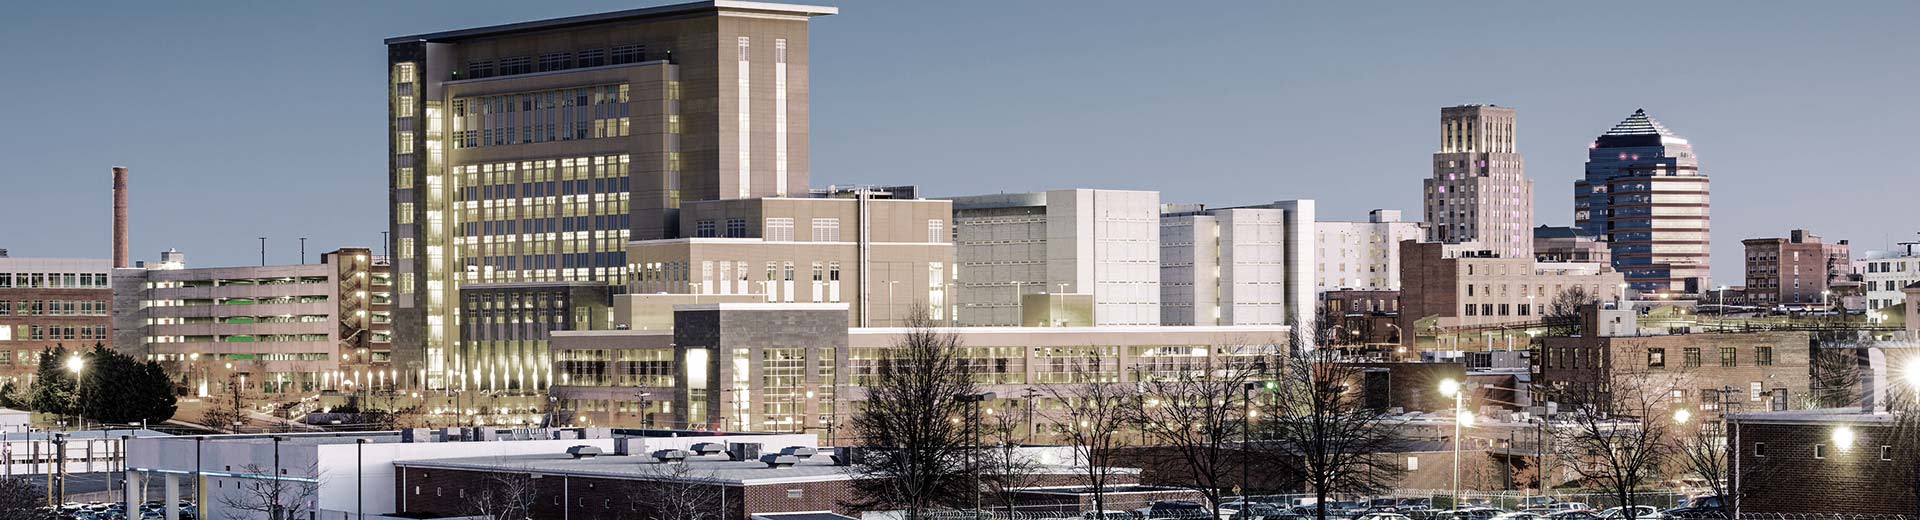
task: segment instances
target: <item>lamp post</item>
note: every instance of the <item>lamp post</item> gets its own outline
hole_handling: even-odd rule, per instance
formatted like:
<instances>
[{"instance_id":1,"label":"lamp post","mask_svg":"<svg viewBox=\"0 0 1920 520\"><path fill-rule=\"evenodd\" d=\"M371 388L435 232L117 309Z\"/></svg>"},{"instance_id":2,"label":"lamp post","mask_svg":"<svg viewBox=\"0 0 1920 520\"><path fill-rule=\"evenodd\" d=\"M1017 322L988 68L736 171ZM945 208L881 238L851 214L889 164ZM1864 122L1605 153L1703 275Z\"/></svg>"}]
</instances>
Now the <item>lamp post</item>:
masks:
<instances>
[{"instance_id":1,"label":"lamp post","mask_svg":"<svg viewBox=\"0 0 1920 520\"><path fill-rule=\"evenodd\" d=\"M78 424L83 421L79 413L79 392L82 374L86 363L79 353L75 352L65 362L65 368L73 374L75 388L71 396L71 415L70 427Z\"/></svg>"},{"instance_id":2,"label":"lamp post","mask_svg":"<svg viewBox=\"0 0 1920 520\"><path fill-rule=\"evenodd\" d=\"M357 520L365 520L364 509L364 458L363 453L364 447L369 441L369 439L363 438L356 438L356 512Z\"/></svg>"},{"instance_id":3,"label":"lamp post","mask_svg":"<svg viewBox=\"0 0 1920 520\"><path fill-rule=\"evenodd\" d=\"M994 399L996 395L993 391L973 394L966 394L955 397L963 402L972 403L970 427L973 440L973 448L970 455L973 479L974 511L976 515L981 509L981 471L979 466L980 460L981 440L980 431L981 419L980 415L983 403Z\"/></svg>"},{"instance_id":4,"label":"lamp post","mask_svg":"<svg viewBox=\"0 0 1920 520\"><path fill-rule=\"evenodd\" d=\"M638 413L640 417L642 429L646 429L651 427L650 415L647 408L649 402L650 392L639 392L634 395L638 401Z\"/></svg>"},{"instance_id":5,"label":"lamp post","mask_svg":"<svg viewBox=\"0 0 1920 520\"><path fill-rule=\"evenodd\" d=\"M1464 393L1460 383L1450 378L1441 381L1439 389L1442 395L1454 398L1455 418L1455 425L1453 438L1452 471L1452 509L1459 509L1459 467L1462 429L1471 418L1465 414L1463 407Z\"/></svg>"},{"instance_id":6,"label":"lamp post","mask_svg":"<svg viewBox=\"0 0 1920 520\"><path fill-rule=\"evenodd\" d=\"M1250 477L1249 464L1251 421L1252 414L1251 405L1251 395L1257 383L1251 381L1243 383L1242 442L1240 459L1241 470L1241 494L1240 503L1243 510L1247 508L1249 503Z\"/></svg>"}]
</instances>

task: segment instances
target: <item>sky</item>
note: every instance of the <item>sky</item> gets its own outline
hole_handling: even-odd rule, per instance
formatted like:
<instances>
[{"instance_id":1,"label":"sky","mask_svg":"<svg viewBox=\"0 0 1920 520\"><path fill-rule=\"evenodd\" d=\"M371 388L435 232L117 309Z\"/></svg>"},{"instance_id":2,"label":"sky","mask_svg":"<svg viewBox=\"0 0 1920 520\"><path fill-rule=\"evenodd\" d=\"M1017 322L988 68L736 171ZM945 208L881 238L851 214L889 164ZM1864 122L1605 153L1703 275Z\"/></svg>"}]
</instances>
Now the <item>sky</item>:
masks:
<instances>
[{"instance_id":1,"label":"sky","mask_svg":"<svg viewBox=\"0 0 1920 520\"><path fill-rule=\"evenodd\" d=\"M1920 1L1813 2L1295 2L993 1L931 2L826 0L842 12L811 22L812 183L918 184L930 197L1079 187L1160 190L1164 201L1230 205L1302 198L1318 199L1321 220L1362 220L1371 208L1399 209L1418 219L1421 184L1438 144L1439 107L1485 102L1518 108L1518 144L1535 185L1536 224L1570 225L1572 188L1592 139L1639 107L1693 143L1712 185L1715 281L1740 284L1740 241L1805 228L1865 251L1916 238L1914 188L1920 163L1920 31ZM137 261L176 247L196 266L257 264L259 236L268 237L269 263L297 263L296 239L308 236L309 258L342 245L376 247L386 224L384 49L385 37L656 5L605 0L462 0L279 2L30 2L12 6L0 32L0 98L8 101L0 140L0 245L17 257L109 257L111 165L132 169L132 249Z\"/></svg>"}]
</instances>

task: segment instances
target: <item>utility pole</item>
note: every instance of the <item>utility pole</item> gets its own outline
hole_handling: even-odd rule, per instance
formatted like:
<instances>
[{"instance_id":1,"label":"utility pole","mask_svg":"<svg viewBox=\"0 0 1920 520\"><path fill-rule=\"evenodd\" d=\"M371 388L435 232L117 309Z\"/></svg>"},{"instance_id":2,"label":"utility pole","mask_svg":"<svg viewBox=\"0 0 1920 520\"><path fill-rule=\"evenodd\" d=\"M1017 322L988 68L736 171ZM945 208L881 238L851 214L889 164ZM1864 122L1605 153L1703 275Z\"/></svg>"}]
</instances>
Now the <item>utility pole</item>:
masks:
<instances>
[{"instance_id":1,"label":"utility pole","mask_svg":"<svg viewBox=\"0 0 1920 520\"><path fill-rule=\"evenodd\" d=\"M259 250L260 266L263 266L267 265L266 254L266 237L258 237L259 243Z\"/></svg>"}]
</instances>

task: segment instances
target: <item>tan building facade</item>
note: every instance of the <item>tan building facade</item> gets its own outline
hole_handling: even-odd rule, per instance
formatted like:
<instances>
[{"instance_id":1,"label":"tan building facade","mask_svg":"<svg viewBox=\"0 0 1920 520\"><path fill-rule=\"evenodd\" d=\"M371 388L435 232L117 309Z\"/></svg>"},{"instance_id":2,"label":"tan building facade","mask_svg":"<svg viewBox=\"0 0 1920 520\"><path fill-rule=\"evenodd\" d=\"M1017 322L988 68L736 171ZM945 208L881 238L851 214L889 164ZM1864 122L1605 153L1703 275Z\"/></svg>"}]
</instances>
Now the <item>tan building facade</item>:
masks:
<instances>
[{"instance_id":1,"label":"tan building facade","mask_svg":"<svg viewBox=\"0 0 1920 520\"><path fill-rule=\"evenodd\" d=\"M847 304L722 303L677 306L673 329L558 332L554 335L555 367L560 379L552 391L566 413L591 425L629 427L644 425L747 431L810 431L840 437L880 359L912 329L893 327L847 328ZM1099 327L955 327L934 329L953 336L978 369L976 380L983 390L998 393L995 409L1048 413L1050 403L1024 397L1041 384L1069 382L1075 365L1095 354L1102 359L1102 370L1117 381L1129 381L1207 360L1269 358L1284 351L1289 329L1283 326L1188 327L1176 326Z\"/></svg>"},{"instance_id":2,"label":"tan building facade","mask_svg":"<svg viewBox=\"0 0 1920 520\"><path fill-rule=\"evenodd\" d=\"M1624 277L1605 264L1538 262L1530 255L1516 258L1504 257L1478 248L1476 243L1459 245L1406 242L1401 245L1402 286L1398 326L1409 333L1402 337L1411 338L1430 329L1437 330L1530 324L1539 322L1544 311L1561 293L1578 288L1589 296L1589 301L1619 301ZM1416 323L1427 323L1423 329L1416 330Z\"/></svg>"},{"instance_id":3,"label":"tan building facade","mask_svg":"<svg viewBox=\"0 0 1920 520\"><path fill-rule=\"evenodd\" d=\"M1593 385L1623 385L1622 377L1650 377L1649 385L1678 392L1670 405L1697 412L1717 412L1730 402L1744 411L1798 409L1798 401L1809 396L1811 381L1810 333L1803 331L1715 333L1639 336L1597 336L1544 338L1537 384L1551 390L1575 389L1572 395L1595 395Z\"/></svg>"},{"instance_id":4,"label":"tan building facade","mask_svg":"<svg viewBox=\"0 0 1920 520\"><path fill-rule=\"evenodd\" d=\"M940 324L951 320L954 251L950 233L951 207L948 201L934 200L823 197L819 198L769 198L687 203L680 218L680 238L629 243L630 294L757 295L769 303L838 303L848 305L849 326L897 326L918 310Z\"/></svg>"},{"instance_id":5,"label":"tan building facade","mask_svg":"<svg viewBox=\"0 0 1920 520\"><path fill-rule=\"evenodd\" d=\"M1524 176L1524 156L1517 151L1516 111L1512 108L1489 105L1465 105L1441 108L1441 147L1433 156L1432 177L1423 180L1423 195L1428 241L1449 243L1478 242L1486 249L1508 258L1528 258L1531 253L1530 232L1533 224L1532 181Z\"/></svg>"}]
</instances>

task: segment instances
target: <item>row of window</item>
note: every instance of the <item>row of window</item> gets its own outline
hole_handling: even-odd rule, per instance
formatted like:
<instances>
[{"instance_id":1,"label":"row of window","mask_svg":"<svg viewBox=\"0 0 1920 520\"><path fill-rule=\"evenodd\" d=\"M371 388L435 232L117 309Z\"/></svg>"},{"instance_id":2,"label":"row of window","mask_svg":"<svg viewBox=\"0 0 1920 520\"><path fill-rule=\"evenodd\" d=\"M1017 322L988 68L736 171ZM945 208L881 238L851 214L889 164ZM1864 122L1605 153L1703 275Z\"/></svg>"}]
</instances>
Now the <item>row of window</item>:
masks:
<instances>
[{"instance_id":1,"label":"row of window","mask_svg":"<svg viewBox=\"0 0 1920 520\"><path fill-rule=\"evenodd\" d=\"M586 49L573 52L545 53L536 57L524 56L468 61L464 75L456 75L455 79L475 79L522 74L635 63L646 61L645 46L640 44L625 44L604 48Z\"/></svg>"},{"instance_id":2,"label":"row of window","mask_svg":"<svg viewBox=\"0 0 1920 520\"><path fill-rule=\"evenodd\" d=\"M14 273L0 272L0 289L9 288L90 288L99 289L110 288L109 276L104 273Z\"/></svg>"},{"instance_id":3,"label":"row of window","mask_svg":"<svg viewBox=\"0 0 1920 520\"><path fill-rule=\"evenodd\" d=\"M1828 445L1824 443L1817 443L1812 446L1812 454L1814 459L1825 459L1832 455L1834 450ZM1892 445L1879 445L1877 452L1877 460L1885 462L1893 460ZM1764 458L1768 456L1768 447L1766 442L1755 442L1753 446L1753 458ZM1842 450L1847 449L1842 446Z\"/></svg>"},{"instance_id":4,"label":"row of window","mask_svg":"<svg viewBox=\"0 0 1920 520\"><path fill-rule=\"evenodd\" d=\"M104 325L0 325L0 341L52 341L75 340L105 340L110 339L108 327Z\"/></svg>"},{"instance_id":5,"label":"row of window","mask_svg":"<svg viewBox=\"0 0 1920 520\"><path fill-rule=\"evenodd\" d=\"M24 300L18 301L0 300L0 316L16 315L23 316L109 316L108 302L103 300Z\"/></svg>"},{"instance_id":6,"label":"row of window","mask_svg":"<svg viewBox=\"0 0 1920 520\"><path fill-rule=\"evenodd\" d=\"M1718 348L1718 367L1738 367L1738 347L1724 346ZM1767 346L1754 347L1752 358L1752 366L1774 366L1773 347ZM1702 363L1702 349L1698 347L1683 347L1682 352L1682 367L1687 368L1699 367ZM1647 368L1667 368L1666 348L1648 348L1647 353Z\"/></svg>"}]
</instances>

